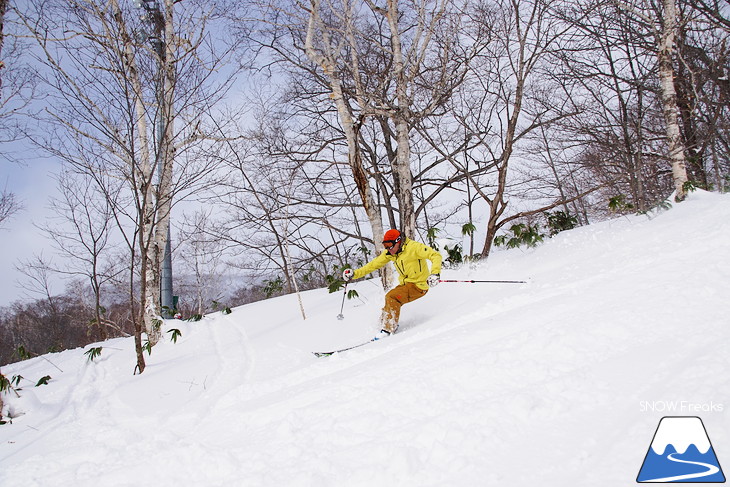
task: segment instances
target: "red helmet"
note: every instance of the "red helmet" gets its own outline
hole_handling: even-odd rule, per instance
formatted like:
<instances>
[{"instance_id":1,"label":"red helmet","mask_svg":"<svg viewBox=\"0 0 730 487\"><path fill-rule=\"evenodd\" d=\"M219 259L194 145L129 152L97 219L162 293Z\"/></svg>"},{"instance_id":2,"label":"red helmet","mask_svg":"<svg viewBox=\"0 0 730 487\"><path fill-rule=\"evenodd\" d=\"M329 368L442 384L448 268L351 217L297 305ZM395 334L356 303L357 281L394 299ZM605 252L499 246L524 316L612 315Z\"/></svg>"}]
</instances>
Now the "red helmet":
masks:
<instances>
[{"instance_id":1,"label":"red helmet","mask_svg":"<svg viewBox=\"0 0 730 487\"><path fill-rule=\"evenodd\" d=\"M383 244L386 244L386 249L389 248L388 244L392 244L390 246L392 246L402 240L402 236L401 232L395 229L389 229L384 235L383 240Z\"/></svg>"}]
</instances>

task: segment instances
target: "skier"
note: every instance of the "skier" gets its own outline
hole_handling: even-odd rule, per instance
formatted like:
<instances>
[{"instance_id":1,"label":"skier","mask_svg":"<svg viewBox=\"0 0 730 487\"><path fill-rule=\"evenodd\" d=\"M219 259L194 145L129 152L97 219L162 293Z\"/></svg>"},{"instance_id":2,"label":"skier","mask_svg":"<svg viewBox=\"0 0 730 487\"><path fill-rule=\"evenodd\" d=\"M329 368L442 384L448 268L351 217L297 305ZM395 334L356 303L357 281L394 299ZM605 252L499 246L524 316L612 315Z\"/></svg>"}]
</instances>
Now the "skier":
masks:
<instances>
[{"instance_id":1,"label":"skier","mask_svg":"<svg viewBox=\"0 0 730 487\"><path fill-rule=\"evenodd\" d=\"M441 254L425 244L406 238L399 230L391 229L386 232L383 238L383 242L385 249L380 255L358 269L346 269L343 273L343 279L347 282L353 279L359 279L384 266L389 262L393 262L399 274L399 285L388 292L385 297L385 301L380 320L381 330L374 340L386 337L396 332L399 321L400 309L402 305L423 297L428 291L430 287L434 287L439 283L442 258ZM426 259L431 262L430 271Z\"/></svg>"}]
</instances>

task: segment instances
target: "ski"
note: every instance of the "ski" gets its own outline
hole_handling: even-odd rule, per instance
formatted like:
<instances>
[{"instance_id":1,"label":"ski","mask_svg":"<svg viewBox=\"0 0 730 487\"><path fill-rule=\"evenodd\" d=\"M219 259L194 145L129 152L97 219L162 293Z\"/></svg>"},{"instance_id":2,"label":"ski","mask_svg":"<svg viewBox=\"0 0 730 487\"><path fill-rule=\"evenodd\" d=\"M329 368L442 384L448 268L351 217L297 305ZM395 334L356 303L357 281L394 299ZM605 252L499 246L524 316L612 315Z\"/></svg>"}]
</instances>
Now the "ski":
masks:
<instances>
[{"instance_id":1,"label":"ski","mask_svg":"<svg viewBox=\"0 0 730 487\"><path fill-rule=\"evenodd\" d=\"M352 346L345 348L331 351L327 352L312 352L315 356L320 357L326 357L342 352L350 350L364 346L379 339L374 338L369 341Z\"/></svg>"}]
</instances>

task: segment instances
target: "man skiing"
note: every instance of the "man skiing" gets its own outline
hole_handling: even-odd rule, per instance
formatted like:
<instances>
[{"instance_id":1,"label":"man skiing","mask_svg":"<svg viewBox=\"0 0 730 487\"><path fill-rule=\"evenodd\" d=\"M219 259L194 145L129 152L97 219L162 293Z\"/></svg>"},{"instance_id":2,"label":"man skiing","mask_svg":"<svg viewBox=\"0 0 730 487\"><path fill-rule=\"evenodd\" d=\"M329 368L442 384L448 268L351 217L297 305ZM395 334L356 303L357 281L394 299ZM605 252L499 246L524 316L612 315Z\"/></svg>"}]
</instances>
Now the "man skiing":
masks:
<instances>
[{"instance_id":1,"label":"man skiing","mask_svg":"<svg viewBox=\"0 0 730 487\"><path fill-rule=\"evenodd\" d=\"M425 244L407 238L394 228L386 232L383 238L383 242L385 249L381 254L363 266L357 269L346 269L343 273L343 279L347 282L353 279L359 279L383 267L389 262L393 262L399 274L399 285L388 292L385 297L385 301L380 320L382 329L375 339L380 339L395 333L398 327L401 306L424 296L428 291L429 287L435 286L439 283L442 258L441 254ZM431 262L430 271L426 259Z\"/></svg>"}]
</instances>

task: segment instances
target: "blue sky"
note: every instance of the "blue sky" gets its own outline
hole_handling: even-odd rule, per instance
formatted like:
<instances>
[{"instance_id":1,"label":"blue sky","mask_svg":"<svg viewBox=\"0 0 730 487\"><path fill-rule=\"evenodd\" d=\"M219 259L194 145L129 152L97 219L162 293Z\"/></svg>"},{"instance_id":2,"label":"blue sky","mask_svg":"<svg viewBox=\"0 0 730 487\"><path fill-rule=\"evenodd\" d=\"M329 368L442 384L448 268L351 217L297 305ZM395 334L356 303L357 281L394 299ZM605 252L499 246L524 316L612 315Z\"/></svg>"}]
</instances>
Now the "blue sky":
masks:
<instances>
[{"instance_id":1,"label":"blue sky","mask_svg":"<svg viewBox=\"0 0 730 487\"><path fill-rule=\"evenodd\" d=\"M21 260L29 259L45 250L45 254L50 256L49 243L43 232L34 225L42 225L50 213L48 209L48 199L56 193L55 171L59 168L59 163L53 161L33 158L22 165L0 160L0 185L13 192L23 205L23 209L3 224L0 235L3 242L0 254L0 306L6 306L16 300L27 297L27 292L20 287L17 281L24 277L14 269Z\"/></svg>"}]
</instances>

